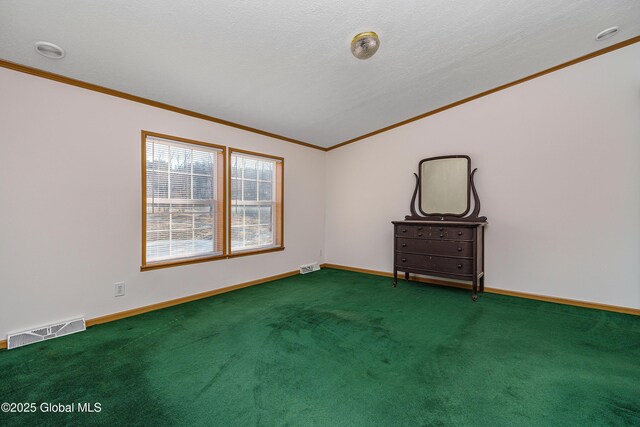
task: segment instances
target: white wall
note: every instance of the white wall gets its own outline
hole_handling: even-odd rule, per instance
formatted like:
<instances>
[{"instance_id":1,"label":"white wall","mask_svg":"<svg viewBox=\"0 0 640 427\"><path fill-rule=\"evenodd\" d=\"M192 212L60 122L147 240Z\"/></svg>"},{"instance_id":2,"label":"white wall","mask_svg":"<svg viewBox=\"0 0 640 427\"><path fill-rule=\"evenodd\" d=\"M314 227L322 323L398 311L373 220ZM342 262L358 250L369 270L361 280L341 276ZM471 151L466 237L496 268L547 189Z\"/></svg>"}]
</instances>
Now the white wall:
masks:
<instances>
[{"instance_id":1,"label":"white wall","mask_svg":"<svg viewBox=\"0 0 640 427\"><path fill-rule=\"evenodd\" d=\"M409 202L414 186L413 175L421 158L449 154L469 154L478 170L476 182L482 204L482 212L489 220L486 238L487 286L504 289L636 308L640 308L640 44L635 44L432 116L329 152L327 158L326 262L383 271L392 271L392 220L403 219L409 212Z\"/></svg>"},{"instance_id":2,"label":"white wall","mask_svg":"<svg viewBox=\"0 0 640 427\"><path fill-rule=\"evenodd\" d=\"M408 215L414 173L421 158L454 153L469 154L478 170L477 183L485 215L489 217L487 236L487 286L640 309L640 44L636 44L328 153L0 68L0 335L77 316L96 317L294 270L302 263L324 260L319 251L324 248L326 262L383 271L392 270L392 228L390 222ZM285 157L285 251L140 273L140 129L226 145ZM113 283L126 281L127 296L113 298Z\"/></svg>"},{"instance_id":3,"label":"white wall","mask_svg":"<svg viewBox=\"0 0 640 427\"><path fill-rule=\"evenodd\" d=\"M301 264L320 260L320 251L324 246L324 152L312 149L113 97L0 68L0 322L0 340L8 333L77 316L92 318L294 270ZM141 242L140 133L142 129L285 157L285 251L144 272L140 272ZM114 282L126 281L126 297L114 298Z\"/></svg>"}]
</instances>

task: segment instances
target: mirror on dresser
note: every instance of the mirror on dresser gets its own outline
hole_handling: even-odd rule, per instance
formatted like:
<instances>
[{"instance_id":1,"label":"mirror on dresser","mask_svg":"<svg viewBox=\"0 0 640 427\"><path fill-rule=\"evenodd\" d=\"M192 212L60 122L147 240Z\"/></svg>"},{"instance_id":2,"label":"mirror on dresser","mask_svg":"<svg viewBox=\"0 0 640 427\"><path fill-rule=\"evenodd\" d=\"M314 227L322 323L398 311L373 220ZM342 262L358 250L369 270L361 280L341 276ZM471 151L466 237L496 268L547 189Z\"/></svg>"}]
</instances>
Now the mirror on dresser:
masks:
<instances>
[{"instance_id":1,"label":"mirror on dresser","mask_svg":"<svg viewBox=\"0 0 640 427\"><path fill-rule=\"evenodd\" d=\"M419 164L419 210L424 215L448 215L463 216L469 211L469 188L470 158L466 156L447 156L421 160Z\"/></svg>"},{"instance_id":2,"label":"mirror on dresser","mask_svg":"<svg viewBox=\"0 0 640 427\"><path fill-rule=\"evenodd\" d=\"M484 268L484 229L487 223L485 217L479 217L480 201L474 183L475 169L471 171L471 158L465 155L451 155L427 158L419 161L415 187L411 200L410 213L403 221L393 221L394 229L394 287L397 286L398 271L405 272L405 279L409 281L410 273L433 277L462 280L471 282L473 302L478 299L478 292L483 292L485 275ZM471 209L471 195L473 195L473 210L469 213Z\"/></svg>"}]
</instances>

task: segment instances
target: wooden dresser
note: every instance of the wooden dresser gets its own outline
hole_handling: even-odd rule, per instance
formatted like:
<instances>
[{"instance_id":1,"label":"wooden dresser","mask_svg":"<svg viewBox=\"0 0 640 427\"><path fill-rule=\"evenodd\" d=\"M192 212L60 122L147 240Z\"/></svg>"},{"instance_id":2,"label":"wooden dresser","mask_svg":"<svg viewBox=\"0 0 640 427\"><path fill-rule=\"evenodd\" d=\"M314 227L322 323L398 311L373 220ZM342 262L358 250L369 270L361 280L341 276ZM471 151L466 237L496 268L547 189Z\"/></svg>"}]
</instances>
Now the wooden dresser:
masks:
<instances>
[{"instance_id":1,"label":"wooden dresser","mask_svg":"<svg viewBox=\"0 0 640 427\"><path fill-rule=\"evenodd\" d=\"M476 302L478 292L484 292L484 227L488 224L484 221L442 221L406 220L392 222L394 226L394 286L397 286L397 279L398 271L404 272L408 281L410 273L468 281L472 282L472 299Z\"/></svg>"}]
</instances>

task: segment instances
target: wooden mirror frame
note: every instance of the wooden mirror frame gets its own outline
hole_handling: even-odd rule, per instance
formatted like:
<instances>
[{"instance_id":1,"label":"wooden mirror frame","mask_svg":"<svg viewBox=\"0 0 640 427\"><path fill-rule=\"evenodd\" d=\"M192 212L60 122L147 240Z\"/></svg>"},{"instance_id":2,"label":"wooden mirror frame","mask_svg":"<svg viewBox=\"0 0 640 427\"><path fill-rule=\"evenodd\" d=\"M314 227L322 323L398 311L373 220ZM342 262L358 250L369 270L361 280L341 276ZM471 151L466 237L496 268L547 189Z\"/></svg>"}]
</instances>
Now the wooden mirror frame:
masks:
<instances>
[{"instance_id":1,"label":"wooden mirror frame","mask_svg":"<svg viewBox=\"0 0 640 427\"><path fill-rule=\"evenodd\" d=\"M411 201L410 208L411 215L405 216L405 220L416 220L431 221L435 220L446 221L460 221L479 222L486 221L486 217L480 217L479 214L481 205L479 197L474 184L474 176L477 171L477 167L470 172L471 168L471 160L469 156L465 155L448 155L444 156L433 157L424 159L419 162L419 171L420 175L414 173L416 180L416 184ZM460 214L442 213L424 213L419 206L420 214L416 209L416 199L418 194L422 192L421 185L421 171L423 163L431 160L446 159L449 158L466 158L468 162L467 208L464 213ZM474 207L472 212L468 213L470 209L470 191L473 195L474 201Z\"/></svg>"},{"instance_id":2,"label":"wooden mirror frame","mask_svg":"<svg viewBox=\"0 0 640 427\"><path fill-rule=\"evenodd\" d=\"M469 178L471 170L471 160L469 156L465 155L448 155L446 156L440 156L423 159L419 162L418 171L418 181L419 181L417 198L418 202L418 209L421 214L425 216L446 216L463 217L470 211L470 185ZM427 212L423 211L422 206L422 195L423 189L422 165L427 162L436 160L453 159L459 159L461 158L467 160L467 174L466 197L466 209L461 213L449 213Z\"/></svg>"}]
</instances>

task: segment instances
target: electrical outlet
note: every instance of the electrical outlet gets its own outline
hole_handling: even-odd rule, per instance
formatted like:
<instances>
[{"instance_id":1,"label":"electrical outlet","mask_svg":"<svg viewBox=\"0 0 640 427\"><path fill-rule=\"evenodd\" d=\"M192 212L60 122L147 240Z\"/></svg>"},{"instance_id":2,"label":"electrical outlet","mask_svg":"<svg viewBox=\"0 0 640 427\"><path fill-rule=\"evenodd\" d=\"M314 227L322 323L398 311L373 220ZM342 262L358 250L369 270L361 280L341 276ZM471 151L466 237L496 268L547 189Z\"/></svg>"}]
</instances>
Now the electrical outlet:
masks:
<instances>
[{"instance_id":1,"label":"electrical outlet","mask_svg":"<svg viewBox=\"0 0 640 427\"><path fill-rule=\"evenodd\" d=\"M114 284L114 296L117 297L124 296L125 294L125 282L119 282Z\"/></svg>"}]
</instances>

